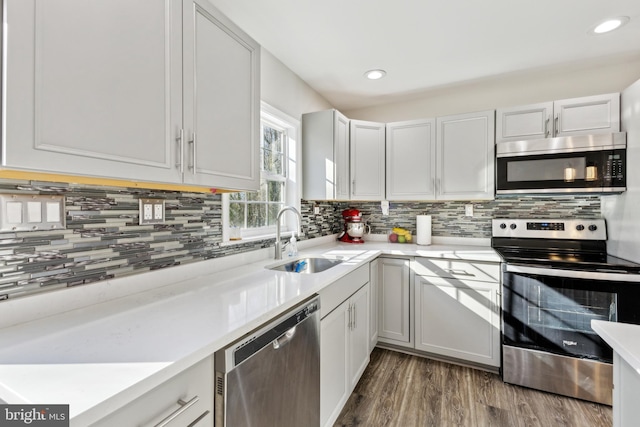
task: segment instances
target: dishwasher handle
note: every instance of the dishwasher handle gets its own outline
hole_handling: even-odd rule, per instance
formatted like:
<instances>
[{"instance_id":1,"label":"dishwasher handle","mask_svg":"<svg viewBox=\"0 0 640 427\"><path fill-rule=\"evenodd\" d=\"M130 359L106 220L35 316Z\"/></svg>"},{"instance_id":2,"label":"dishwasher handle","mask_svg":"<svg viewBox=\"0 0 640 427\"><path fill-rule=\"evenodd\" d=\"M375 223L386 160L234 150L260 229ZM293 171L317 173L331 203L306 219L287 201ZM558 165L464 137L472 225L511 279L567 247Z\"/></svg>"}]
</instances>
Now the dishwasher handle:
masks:
<instances>
[{"instance_id":1,"label":"dishwasher handle","mask_svg":"<svg viewBox=\"0 0 640 427\"><path fill-rule=\"evenodd\" d=\"M273 342L273 348L277 350L292 340L294 336L296 331L296 327L294 326L278 338L276 338Z\"/></svg>"}]
</instances>

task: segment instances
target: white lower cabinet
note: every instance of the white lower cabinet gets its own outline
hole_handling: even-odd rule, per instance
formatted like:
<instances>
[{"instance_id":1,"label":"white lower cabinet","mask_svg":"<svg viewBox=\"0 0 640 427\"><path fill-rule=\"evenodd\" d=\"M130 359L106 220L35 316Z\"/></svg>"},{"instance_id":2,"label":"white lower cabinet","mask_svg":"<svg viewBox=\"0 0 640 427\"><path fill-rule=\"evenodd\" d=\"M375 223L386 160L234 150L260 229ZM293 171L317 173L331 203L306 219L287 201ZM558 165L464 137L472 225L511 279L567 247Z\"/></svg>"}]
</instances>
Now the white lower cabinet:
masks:
<instances>
[{"instance_id":1,"label":"white lower cabinet","mask_svg":"<svg viewBox=\"0 0 640 427\"><path fill-rule=\"evenodd\" d=\"M321 320L321 426L332 426L368 364L369 360L369 310L370 286L368 282L360 289Z\"/></svg>"},{"instance_id":2,"label":"white lower cabinet","mask_svg":"<svg viewBox=\"0 0 640 427\"><path fill-rule=\"evenodd\" d=\"M378 342L413 348L413 340L411 335L412 313L411 305L412 297L412 291L409 259L380 257L378 260L379 264L378 273Z\"/></svg>"},{"instance_id":3,"label":"white lower cabinet","mask_svg":"<svg viewBox=\"0 0 640 427\"><path fill-rule=\"evenodd\" d=\"M153 426L160 425L168 427L201 426L213 426L214 378L213 357L209 357L184 371L112 414L93 424L92 427L102 427Z\"/></svg>"},{"instance_id":4,"label":"white lower cabinet","mask_svg":"<svg viewBox=\"0 0 640 427\"><path fill-rule=\"evenodd\" d=\"M465 262L416 258L413 268L415 276L415 349L433 354L481 365L492 367L500 367L500 297L499 264L469 263Z\"/></svg>"}]
</instances>

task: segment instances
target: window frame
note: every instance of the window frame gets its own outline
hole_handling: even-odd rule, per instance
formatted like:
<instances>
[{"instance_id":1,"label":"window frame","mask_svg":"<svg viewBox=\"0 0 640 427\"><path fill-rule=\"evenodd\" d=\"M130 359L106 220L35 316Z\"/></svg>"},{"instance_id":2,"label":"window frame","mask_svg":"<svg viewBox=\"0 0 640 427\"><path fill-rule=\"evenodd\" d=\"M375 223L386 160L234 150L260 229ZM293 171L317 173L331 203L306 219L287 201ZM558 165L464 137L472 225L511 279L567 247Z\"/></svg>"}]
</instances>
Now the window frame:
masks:
<instances>
[{"instance_id":1,"label":"window frame","mask_svg":"<svg viewBox=\"0 0 640 427\"><path fill-rule=\"evenodd\" d=\"M285 130L287 135L283 152L285 156L283 167L285 190L284 206L294 206L300 212L300 191L301 163L300 149L301 145L300 136L300 121L261 100L260 128L265 124ZM243 239L231 241L230 236L229 205L230 201L228 193L222 193L222 244L228 244L241 243L250 240L257 240L275 237L276 225L250 229L242 229L241 234ZM298 231L297 220L293 214L288 212L282 217L281 232L287 232ZM261 184L268 174L262 170L262 157L261 155L260 178ZM262 151L262 139L259 146ZM264 133L259 132L261 139Z\"/></svg>"}]
</instances>

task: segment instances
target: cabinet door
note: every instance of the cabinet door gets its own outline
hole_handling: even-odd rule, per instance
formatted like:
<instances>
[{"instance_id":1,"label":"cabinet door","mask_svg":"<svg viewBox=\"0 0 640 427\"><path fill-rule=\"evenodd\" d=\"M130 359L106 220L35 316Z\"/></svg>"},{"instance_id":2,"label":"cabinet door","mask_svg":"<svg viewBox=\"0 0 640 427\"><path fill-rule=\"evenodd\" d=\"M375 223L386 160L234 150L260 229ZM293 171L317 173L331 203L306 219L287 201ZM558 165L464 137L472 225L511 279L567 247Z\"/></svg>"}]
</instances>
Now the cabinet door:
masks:
<instances>
[{"instance_id":1,"label":"cabinet door","mask_svg":"<svg viewBox=\"0 0 640 427\"><path fill-rule=\"evenodd\" d=\"M548 102L544 103L522 106L498 109L496 115L496 142L525 140L551 137L553 132L553 102Z\"/></svg>"},{"instance_id":2,"label":"cabinet door","mask_svg":"<svg viewBox=\"0 0 640 427\"><path fill-rule=\"evenodd\" d=\"M321 426L332 426L348 398L351 391L348 371L349 363L349 345L348 334L350 301L347 300L328 315L321 322L321 348L320 365Z\"/></svg>"},{"instance_id":3,"label":"cabinet door","mask_svg":"<svg viewBox=\"0 0 640 427\"><path fill-rule=\"evenodd\" d=\"M370 263L370 301L369 308L370 312L369 329L370 336L369 353L371 353L377 344L378 338L378 309L379 269L379 260L377 259Z\"/></svg>"},{"instance_id":4,"label":"cabinet door","mask_svg":"<svg viewBox=\"0 0 640 427\"><path fill-rule=\"evenodd\" d=\"M351 200L383 200L385 196L385 125L381 123L351 120L350 125L350 162L351 184Z\"/></svg>"},{"instance_id":5,"label":"cabinet door","mask_svg":"<svg viewBox=\"0 0 640 427\"><path fill-rule=\"evenodd\" d=\"M378 329L379 341L383 342L412 347L412 342L410 332L410 321L411 311L410 307L411 295L409 260L390 258L379 258L379 310L378 314L379 324Z\"/></svg>"},{"instance_id":6,"label":"cabinet door","mask_svg":"<svg viewBox=\"0 0 640 427\"><path fill-rule=\"evenodd\" d=\"M435 198L436 132L435 119L390 123L386 126L386 199L391 200L422 200Z\"/></svg>"},{"instance_id":7,"label":"cabinet door","mask_svg":"<svg viewBox=\"0 0 640 427\"><path fill-rule=\"evenodd\" d=\"M498 283L478 282L431 277L415 276L416 294L416 327L415 349L493 367L500 367L500 326L499 321L500 305L498 293Z\"/></svg>"},{"instance_id":8,"label":"cabinet door","mask_svg":"<svg viewBox=\"0 0 640 427\"><path fill-rule=\"evenodd\" d=\"M6 72L4 123L6 124L2 165L6 167L68 174L163 182L181 182L180 169L176 167L177 147L176 139L182 124L181 73L181 26L181 4L171 1L141 0L133 2L125 0L97 0L89 2L82 0L6 0L5 5L5 19L8 30L5 40Z\"/></svg>"},{"instance_id":9,"label":"cabinet door","mask_svg":"<svg viewBox=\"0 0 640 427\"><path fill-rule=\"evenodd\" d=\"M348 200L350 196L350 178L349 169L350 163L349 159L350 153L350 136L349 119L337 111L335 111L334 128L334 157L335 179L335 200Z\"/></svg>"},{"instance_id":10,"label":"cabinet door","mask_svg":"<svg viewBox=\"0 0 640 427\"><path fill-rule=\"evenodd\" d=\"M259 78L259 45L216 10L207 0L183 0L184 112L185 143L184 160L185 182L227 189L258 190L260 177L259 162L260 95Z\"/></svg>"},{"instance_id":11,"label":"cabinet door","mask_svg":"<svg viewBox=\"0 0 640 427\"><path fill-rule=\"evenodd\" d=\"M436 185L437 198L443 200L485 200L494 198L494 158L495 110L483 112L443 117L437 118L437 153L438 157Z\"/></svg>"},{"instance_id":12,"label":"cabinet door","mask_svg":"<svg viewBox=\"0 0 640 427\"><path fill-rule=\"evenodd\" d=\"M367 366L369 361L369 316L370 284L366 284L350 298L351 306L350 345L350 382L351 390L355 387Z\"/></svg>"},{"instance_id":13,"label":"cabinet door","mask_svg":"<svg viewBox=\"0 0 640 427\"><path fill-rule=\"evenodd\" d=\"M616 132L620 132L620 93L600 95L556 101L554 104L555 124L556 136L562 136Z\"/></svg>"}]
</instances>

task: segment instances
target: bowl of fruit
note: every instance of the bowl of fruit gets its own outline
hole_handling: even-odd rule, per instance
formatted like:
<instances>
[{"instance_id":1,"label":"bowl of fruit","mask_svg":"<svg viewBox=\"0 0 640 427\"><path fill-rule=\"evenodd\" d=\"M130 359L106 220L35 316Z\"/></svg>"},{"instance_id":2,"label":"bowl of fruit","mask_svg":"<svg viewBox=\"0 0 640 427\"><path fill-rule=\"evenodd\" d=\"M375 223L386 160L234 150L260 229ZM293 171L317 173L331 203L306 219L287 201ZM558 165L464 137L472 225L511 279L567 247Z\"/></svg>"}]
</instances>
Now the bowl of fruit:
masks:
<instances>
[{"instance_id":1,"label":"bowl of fruit","mask_svg":"<svg viewBox=\"0 0 640 427\"><path fill-rule=\"evenodd\" d=\"M394 243L412 243L412 236L410 231L399 227L394 227L391 231L388 237L389 242Z\"/></svg>"}]
</instances>

